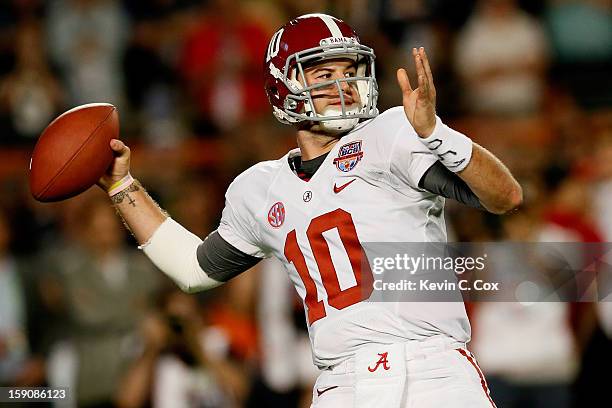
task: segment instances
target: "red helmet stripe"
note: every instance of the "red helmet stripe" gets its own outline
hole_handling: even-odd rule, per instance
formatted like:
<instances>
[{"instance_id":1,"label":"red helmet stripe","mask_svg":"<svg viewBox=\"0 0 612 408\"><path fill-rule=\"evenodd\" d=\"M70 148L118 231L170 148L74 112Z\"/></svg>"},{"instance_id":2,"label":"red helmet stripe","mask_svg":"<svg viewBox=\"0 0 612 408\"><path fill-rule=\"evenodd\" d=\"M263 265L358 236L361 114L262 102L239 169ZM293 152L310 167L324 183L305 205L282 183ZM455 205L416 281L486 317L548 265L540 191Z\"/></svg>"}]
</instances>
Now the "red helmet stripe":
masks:
<instances>
[{"instance_id":1,"label":"red helmet stripe","mask_svg":"<svg viewBox=\"0 0 612 408\"><path fill-rule=\"evenodd\" d=\"M326 14L318 13L311 14L307 14L299 17L300 18L311 18L313 17L320 18L325 24L330 31L332 37L338 38L343 37L343 35L339 27L334 20L334 18Z\"/></svg>"}]
</instances>

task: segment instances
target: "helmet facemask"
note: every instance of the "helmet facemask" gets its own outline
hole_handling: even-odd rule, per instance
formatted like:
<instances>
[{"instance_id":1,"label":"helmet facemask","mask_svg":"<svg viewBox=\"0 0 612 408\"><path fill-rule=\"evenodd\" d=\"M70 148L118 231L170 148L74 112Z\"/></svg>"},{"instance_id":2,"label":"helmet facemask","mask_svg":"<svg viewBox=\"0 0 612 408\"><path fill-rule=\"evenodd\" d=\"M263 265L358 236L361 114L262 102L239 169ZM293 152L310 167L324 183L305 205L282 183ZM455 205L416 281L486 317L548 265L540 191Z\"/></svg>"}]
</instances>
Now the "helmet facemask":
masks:
<instances>
[{"instance_id":1,"label":"helmet facemask","mask_svg":"<svg viewBox=\"0 0 612 408\"><path fill-rule=\"evenodd\" d=\"M316 123L322 130L332 133L341 133L351 130L361 119L369 119L377 116L378 112L376 105L378 93L375 77L374 54L371 48L359 44L351 38L344 37L343 40L350 40L349 44L345 42L328 44L326 40L322 40L320 46L295 53L288 57L281 78L291 93L285 98L283 110L275 109L276 116L282 121L293 123L308 121ZM306 81L305 68L332 59L347 58L355 61L356 71L355 76L335 79L310 85ZM314 100L317 96L312 93L325 88L333 89L335 87L340 99L340 107L329 106L322 112L316 112ZM359 96L358 106L353 107L347 106L343 89L344 83L354 88Z\"/></svg>"}]
</instances>

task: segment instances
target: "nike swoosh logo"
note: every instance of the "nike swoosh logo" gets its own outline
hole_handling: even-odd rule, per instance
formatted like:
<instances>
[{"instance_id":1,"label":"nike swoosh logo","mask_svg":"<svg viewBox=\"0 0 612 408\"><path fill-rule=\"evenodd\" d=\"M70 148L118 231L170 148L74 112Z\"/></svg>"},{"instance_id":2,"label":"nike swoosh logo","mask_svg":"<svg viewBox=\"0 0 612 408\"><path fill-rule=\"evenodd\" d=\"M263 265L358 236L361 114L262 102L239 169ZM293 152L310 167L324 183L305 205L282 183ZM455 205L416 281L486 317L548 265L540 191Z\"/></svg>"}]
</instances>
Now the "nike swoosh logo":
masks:
<instances>
[{"instance_id":1,"label":"nike swoosh logo","mask_svg":"<svg viewBox=\"0 0 612 408\"><path fill-rule=\"evenodd\" d=\"M336 194L340 192L349 185L357 179L352 179L352 180L344 184L339 187L337 187L335 183L333 189Z\"/></svg>"},{"instance_id":2,"label":"nike swoosh logo","mask_svg":"<svg viewBox=\"0 0 612 408\"><path fill-rule=\"evenodd\" d=\"M330 386L332 387L328 387L321 390L319 389L317 389L317 396L319 397L324 393L333 389L338 388L338 386Z\"/></svg>"}]
</instances>

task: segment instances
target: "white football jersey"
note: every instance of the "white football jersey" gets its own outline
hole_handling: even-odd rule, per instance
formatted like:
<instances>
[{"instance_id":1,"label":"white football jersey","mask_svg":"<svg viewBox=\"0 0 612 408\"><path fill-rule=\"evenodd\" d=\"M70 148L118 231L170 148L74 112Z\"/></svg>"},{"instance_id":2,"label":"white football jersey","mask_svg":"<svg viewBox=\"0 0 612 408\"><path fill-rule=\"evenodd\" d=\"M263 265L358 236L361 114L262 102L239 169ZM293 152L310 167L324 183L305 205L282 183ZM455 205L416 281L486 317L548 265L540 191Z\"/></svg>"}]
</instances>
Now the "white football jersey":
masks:
<instances>
[{"instance_id":1,"label":"white football jersey","mask_svg":"<svg viewBox=\"0 0 612 408\"><path fill-rule=\"evenodd\" d=\"M361 267L362 251L361 243L376 242L446 242L446 233L443 213L444 199L417 187L419 180L436 159L422 143L406 118L402 107L395 107L360 125L337 142L310 181L301 180L290 167L289 158L301 154L297 148L278 160L258 163L236 178L226 192L226 204L218 231L225 240L243 252L258 257L274 256L282 262L305 305L315 364L320 368L332 366L351 356L359 346L368 343L394 343L444 334L462 342L469 342L470 328L463 302L433 303L367 302L362 298L370 293L361 286L368 279Z\"/></svg>"}]
</instances>

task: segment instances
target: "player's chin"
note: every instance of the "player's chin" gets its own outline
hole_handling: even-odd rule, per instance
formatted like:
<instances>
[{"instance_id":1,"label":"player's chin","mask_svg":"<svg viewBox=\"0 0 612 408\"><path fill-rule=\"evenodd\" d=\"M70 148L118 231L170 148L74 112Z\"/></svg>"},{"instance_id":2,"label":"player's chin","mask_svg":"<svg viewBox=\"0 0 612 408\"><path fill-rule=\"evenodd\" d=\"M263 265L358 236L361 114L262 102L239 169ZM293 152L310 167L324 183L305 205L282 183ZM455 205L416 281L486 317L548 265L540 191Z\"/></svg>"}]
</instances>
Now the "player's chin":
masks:
<instances>
[{"instance_id":1,"label":"player's chin","mask_svg":"<svg viewBox=\"0 0 612 408\"><path fill-rule=\"evenodd\" d=\"M307 121L305 122L301 122L298 127L298 130L304 130L320 135L328 137L334 139L339 139L347 132L342 132L338 133L334 132L330 132L329 129L325 128L320 121Z\"/></svg>"}]
</instances>

